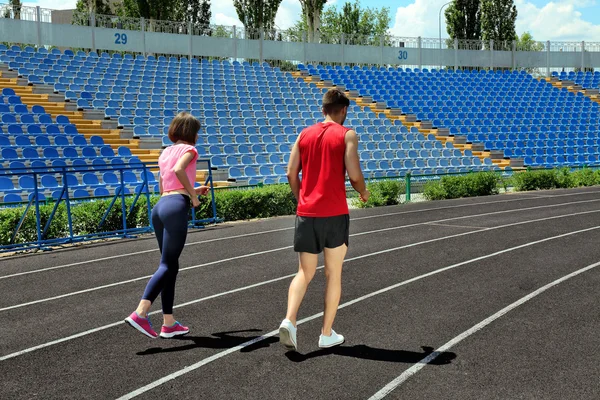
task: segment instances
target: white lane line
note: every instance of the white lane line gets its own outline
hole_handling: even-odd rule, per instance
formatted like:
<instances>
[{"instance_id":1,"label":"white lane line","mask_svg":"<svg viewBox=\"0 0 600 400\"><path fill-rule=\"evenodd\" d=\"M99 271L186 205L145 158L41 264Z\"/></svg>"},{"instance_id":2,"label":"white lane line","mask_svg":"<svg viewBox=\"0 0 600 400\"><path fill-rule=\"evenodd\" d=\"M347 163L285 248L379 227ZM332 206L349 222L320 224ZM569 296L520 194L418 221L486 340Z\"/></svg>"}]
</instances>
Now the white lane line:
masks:
<instances>
[{"instance_id":1,"label":"white lane line","mask_svg":"<svg viewBox=\"0 0 600 400\"><path fill-rule=\"evenodd\" d=\"M360 297L340 305L338 309L342 309L378 295L422 279L459 267L509 252L528 247L545 242L598 229L600 229L600 226L597 226L560 235L524 244L465 261L442 268L387 287ZM118 400L134 398L146 392L163 384L195 370L218 359L276 335L278 333L278 329L257 338L216 354L200 361L185 368L168 375L123 396ZM297 324L299 325L323 316L322 312L300 320Z\"/></svg>"},{"instance_id":2,"label":"white lane line","mask_svg":"<svg viewBox=\"0 0 600 400\"><path fill-rule=\"evenodd\" d=\"M565 281L599 266L600 266L600 261L578 270L554 281L542 287L504 308L452 339L408 369L395 379L390 382L374 395L369 398L369 400L379 400L385 397L411 377L442 354L470 336L476 333L485 327L521 305L525 303L544 292Z\"/></svg>"},{"instance_id":3,"label":"white lane line","mask_svg":"<svg viewBox=\"0 0 600 400\"><path fill-rule=\"evenodd\" d=\"M0 357L0 361L16 357L47 347L92 334L125 323L120 321L106 325L42 344ZM344 264L361 259L373 256L405 249L444 240L480 233L481 231L471 231L427 240L380 251L364 255L346 259ZM243 287L205 297L176 305L174 308L178 308L203 302L212 299L262 286L295 277L296 273L291 274ZM544 218L540 219L508 224L496 227L486 228L483 230L488 231L543 221L599 212L599 211L584 212ZM152 315L160 313L160 309L149 313ZM319 266L317 270L323 269L325 266Z\"/></svg>"},{"instance_id":4,"label":"white lane line","mask_svg":"<svg viewBox=\"0 0 600 400\"><path fill-rule=\"evenodd\" d=\"M67 264L18 273L2 276L0 276L0 280L26 275L66 268L76 266L126 257L131 256L157 252L159 248L155 248L146 250L110 256L84 261ZM292 229L292 228L287 227L283 228L259 232L243 234L221 238L209 239L201 241L186 243L185 246L192 246L196 245L216 242L226 240L247 237L258 235L280 232Z\"/></svg>"},{"instance_id":5,"label":"white lane line","mask_svg":"<svg viewBox=\"0 0 600 400\"><path fill-rule=\"evenodd\" d=\"M486 227L473 226L461 225L446 224L440 223L430 223L426 225L428 225L446 227L458 228L473 229L486 229Z\"/></svg>"},{"instance_id":6,"label":"white lane line","mask_svg":"<svg viewBox=\"0 0 600 400\"><path fill-rule=\"evenodd\" d=\"M432 211L461 208L473 206L514 202L517 201L526 201L550 197L550 198L582 195L600 193L600 191L589 191L591 192L572 193L550 196L527 196L522 198L473 203L439 207L435 207L424 209L404 211L352 218L352 221L370 219ZM158 248L104 257L61 265L39 269L2 276L0 276L0 280L26 275L50 271L115 259L144 254L158 251ZM246 237L273 233L291 230L294 228L291 227L275 229L236 235L220 238L211 239L188 243L184 246L191 246Z\"/></svg>"},{"instance_id":7,"label":"white lane line","mask_svg":"<svg viewBox=\"0 0 600 400\"><path fill-rule=\"evenodd\" d=\"M563 203L555 205L547 205L499 211L495 212L456 217L433 221L423 222L363 232L350 235L350 237L362 236L371 234L391 231L425 225L433 223L438 223L478 217L526 211L547 208L594 202L600 202L600 199ZM6 307L0 308L0 312L11 310L51 301L83 294L126 284L137 282L143 280L148 279L153 275L148 275L140 277L112 283L55 296ZM278 248L264 251L256 252L214 261L193 266L182 268L178 271L182 272L208 266L237 260L266 254L293 248L293 246L286 246ZM477 230L478 233L488 229ZM593 212L600 212L595 209ZM504 226L514 226L509 224Z\"/></svg>"}]
</instances>

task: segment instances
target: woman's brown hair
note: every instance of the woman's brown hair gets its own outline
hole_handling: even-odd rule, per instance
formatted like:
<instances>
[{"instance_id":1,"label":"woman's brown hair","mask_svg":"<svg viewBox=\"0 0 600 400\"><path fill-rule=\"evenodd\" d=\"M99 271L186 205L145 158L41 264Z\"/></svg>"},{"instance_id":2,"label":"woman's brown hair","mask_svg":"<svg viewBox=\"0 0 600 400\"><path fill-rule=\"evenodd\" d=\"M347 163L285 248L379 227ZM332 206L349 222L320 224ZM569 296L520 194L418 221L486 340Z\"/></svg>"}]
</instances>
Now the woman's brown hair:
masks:
<instances>
[{"instance_id":1,"label":"woman's brown hair","mask_svg":"<svg viewBox=\"0 0 600 400\"><path fill-rule=\"evenodd\" d=\"M168 132L168 137L171 142L175 143L181 141L195 145L197 140L197 136L201 126L200 121L187 112L180 112L171 122Z\"/></svg>"}]
</instances>

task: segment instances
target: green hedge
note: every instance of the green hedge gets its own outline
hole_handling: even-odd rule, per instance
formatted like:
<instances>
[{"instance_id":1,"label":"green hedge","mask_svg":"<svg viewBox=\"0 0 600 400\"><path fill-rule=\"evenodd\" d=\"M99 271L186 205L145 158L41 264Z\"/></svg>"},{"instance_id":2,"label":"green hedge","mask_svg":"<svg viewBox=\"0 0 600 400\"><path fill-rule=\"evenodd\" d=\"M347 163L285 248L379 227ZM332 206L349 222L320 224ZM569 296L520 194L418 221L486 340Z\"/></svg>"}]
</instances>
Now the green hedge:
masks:
<instances>
[{"instance_id":1,"label":"green hedge","mask_svg":"<svg viewBox=\"0 0 600 400\"><path fill-rule=\"evenodd\" d=\"M533 170L520 172L513 174L513 183L516 191L521 191L542 190L562 188L574 188L578 187L600 185L600 170L593 170L589 168L585 168L573 171L568 168L545 170Z\"/></svg>"},{"instance_id":2,"label":"green hedge","mask_svg":"<svg viewBox=\"0 0 600 400\"><path fill-rule=\"evenodd\" d=\"M369 200L365 203L358 198L352 198L352 204L359 208L367 208L383 206L396 205L400 204L400 195L406 193L406 186L404 181L392 180L384 180L380 181L376 181L368 183L367 188L369 190L370 194Z\"/></svg>"},{"instance_id":3,"label":"green hedge","mask_svg":"<svg viewBox=\"0 0 600 400\"><path fill-rule=\"evenodd\" d=\"M288 185L271 185L260 188L239 190L218 190L215 195L217 208L217 215L227 221L245 220L259 218L264 218L294 214L296 210L296 201ZM204 198L203 205L197 214L197 218L206 218L213 215L210 209L210 202L208 198Z\"/></svg>"},{"instance_id":4,"label":"green hedge","mask_svg":"<svg viewBox=\"0 0 600 400\"><path fill-rule=\"evenodd\" d=\"M493 172L479 172L465 175L451 176L445 176L438 180L425 183L423 195L429 200L438 200L459 198L464 197L485 196L499 193L498 184L499 186L499 175Z\"/></svg>"},{"instance_id":5,"label":"green hedge","mask_svg":"<svg viewBox=\"0 0 600 400\"><path fill-rule=\"evenodd\" d=\"M294 214L296 209L296 203L292 193L287 185L275 185L261 188L242 190L215 190L217 209L217 215L227 221L252 219ZM75 236L119 230L123 229L121 199L116 201L100 230L98 226L112 199L95 199L97 200L75 203L71 204L71 209L73 232ZM18 207L0 209L0 245L10 244L10 240L26 207ZM69 237L69 232L66 205L64 202L59 205L45 238L50 239ZM149 226L146 196L140 196L133 210L127 217L127 227L132 229ZM14 243L23 243L37 241L35 207L31 207L16 238ZM210 197L202 197L200 206L196 210L196 219L206 219L212 217L212 210ZM54 208L54 204L42 204L40 208L41 223L43 228ZM133 203L134 197L127 197L125 202L127 213ZM159 196L150 196L151 208L159 201Z\"/></svg>"}]
</instances>

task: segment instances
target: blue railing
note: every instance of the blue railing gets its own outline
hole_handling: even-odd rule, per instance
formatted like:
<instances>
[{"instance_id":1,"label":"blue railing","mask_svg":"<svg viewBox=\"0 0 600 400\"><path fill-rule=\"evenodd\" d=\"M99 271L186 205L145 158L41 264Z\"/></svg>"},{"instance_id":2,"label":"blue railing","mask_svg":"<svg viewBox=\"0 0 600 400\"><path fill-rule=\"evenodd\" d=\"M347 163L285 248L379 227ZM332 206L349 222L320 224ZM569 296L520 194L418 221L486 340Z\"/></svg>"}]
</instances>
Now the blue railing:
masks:
<instances>
[{"instance_id":1,"label":"blue railing","mask_svg":"<svg viewBox=\"0 0 600 400\"><path fill-rule=\"evenodd\" d=\"M128 165L86 166L67 166L0 169L0 177L18 178L29 175L34 186L28 189L28 201L20 203L1 203L0 215L15 209L20 215L14 227L8 222L10 232L4 232L0 252L34 249L49 249L53 246L112 237L134 237L138 234L153 232L151 217L151 195L158 195L158 181L152 180L151 170L158 170L158 163L137 163ZM81 191L75 197L73 192L81 190L81 184L75 188L69 185L69 174L105 173L112 172L118 177L117 182L109 183L105 186L115 191L107 196L81 196ZM192 209L189 228L201 228L205 225L222 221L217 216L211 161L203 159L198 161L198 167L208 170L208 176L204 184L210 187L209 204L205 204L204 218L197 218L196 210ZM89 229L90 221L74 221L73 208L91 202L104 202L99 205L98 209L107 204L95 229ZM58 237L48 238L52 223L62 224L56 217L59 207L64 203L66 218L66 226L60 226L60 230L65 232ZM31 213L35 213L35 236L28 232L29 238L23 240L19 235L27 218L31 218ZM61 178L57 186L46 187L41 184L41 177L48 175ZM125 179L126 172L139 172L141 179L136 182L130 182ZM135 207L143 196L146 202L145 209L134 214ZM120 207L120 221L111 218L112 227L106 227L112 213L116 212ZM88 226L82 232L75 228L75 223ZM47 216L41 213L42 206L47 211L52 208ZM135 217L135 222L128 221L129 217ZM83 220L89 215L84 212ZM128 199L133 199L128 206ZM50 195L45 194L51 191Z\"/></svg>"}]
</instances>

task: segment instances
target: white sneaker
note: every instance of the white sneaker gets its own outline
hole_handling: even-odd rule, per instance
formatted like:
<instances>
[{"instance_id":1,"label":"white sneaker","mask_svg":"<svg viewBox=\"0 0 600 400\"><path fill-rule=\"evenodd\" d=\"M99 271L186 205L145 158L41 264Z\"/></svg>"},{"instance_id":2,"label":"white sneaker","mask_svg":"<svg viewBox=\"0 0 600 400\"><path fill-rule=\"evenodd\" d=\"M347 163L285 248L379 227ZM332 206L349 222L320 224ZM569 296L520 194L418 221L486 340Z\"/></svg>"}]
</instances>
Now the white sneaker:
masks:
<instances>
[{"instance_id":1,"label":"white sneaker","mask_svg":"<svg viewBox=\"0 0 600 400\"><path fill-rule=\"evenodd\" d=\"M322 334L320 335L319 342L319 347L322 348L328 348L333 347L339 345L341 345L345 340L344 336L337 334L332 328L331 335L332 336L326 336Z\"/></svg>"},{"instance_id":2,"label":"white sneaker","mask_svg":"<svg viewBox=\"0 0 600 400\"><path fill-rule=\"evenodd\" d=\"M287 350L292 351L297 351L297 340L296 336L297 328L293 326L290 320L284 319L279 328L280 342Z\"/></svg>"}]
</instances>

